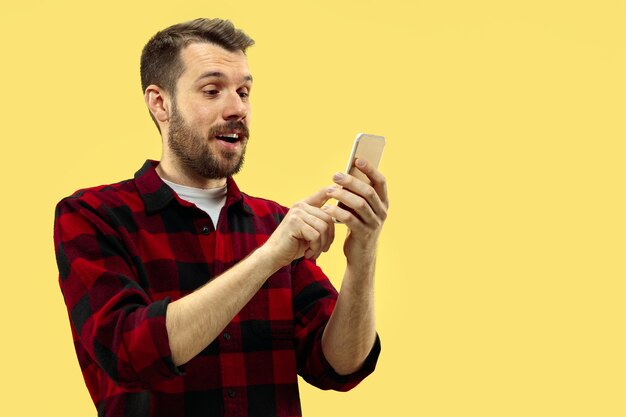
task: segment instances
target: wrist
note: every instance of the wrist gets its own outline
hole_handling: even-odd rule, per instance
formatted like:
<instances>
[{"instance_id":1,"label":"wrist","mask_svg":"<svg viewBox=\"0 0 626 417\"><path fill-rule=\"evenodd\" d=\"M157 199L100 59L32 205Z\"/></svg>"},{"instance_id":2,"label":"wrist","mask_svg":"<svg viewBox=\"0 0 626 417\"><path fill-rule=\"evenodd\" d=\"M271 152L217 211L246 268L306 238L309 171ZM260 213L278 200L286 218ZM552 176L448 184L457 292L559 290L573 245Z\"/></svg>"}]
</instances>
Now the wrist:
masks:
<instances>
[{"instance_id":1,"label":"wrist","mask_svg":"<svg viewBox=\"0 0 626 417\"><path fill-rule=\"evenodd\" d=\"M353 245L349 249L345 251L347 266L354 268L366 268L373 267L376 261L376 250L377 248L375 243L371 244L359 245Z\"/></svg>"},{"instance_id":2,"label":"wrist","mask_svg":"<svg viewBox=\"0 0 626 417\"><path fill-rule=\"evenodd\" d=\"M284 266L284 264L278 255L278 253L268 241L255 250L253 253L253 255L263 267L267 268L270 275L277 271L279 269Z\"/></svg>"}]
</instances>

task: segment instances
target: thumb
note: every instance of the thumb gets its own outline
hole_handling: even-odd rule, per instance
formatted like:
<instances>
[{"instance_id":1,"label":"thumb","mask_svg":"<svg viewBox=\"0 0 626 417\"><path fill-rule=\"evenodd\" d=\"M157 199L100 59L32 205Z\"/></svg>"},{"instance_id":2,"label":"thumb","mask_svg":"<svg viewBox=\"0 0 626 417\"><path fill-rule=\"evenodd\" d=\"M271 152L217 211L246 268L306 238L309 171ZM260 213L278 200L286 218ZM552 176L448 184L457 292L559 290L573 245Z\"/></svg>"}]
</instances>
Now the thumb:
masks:
<instances>
[{"instance_id":1,"label":"thumb","mask_svg":"<svg viewBox=\"0 0 626 417\"><path fill-rule=\"evenodd\" d=\"M303 202L312 206L320 208L325 203L330 199L327 194L328 190L326 186L312 195L304 199Z\"/></svg>"}]
</instances>

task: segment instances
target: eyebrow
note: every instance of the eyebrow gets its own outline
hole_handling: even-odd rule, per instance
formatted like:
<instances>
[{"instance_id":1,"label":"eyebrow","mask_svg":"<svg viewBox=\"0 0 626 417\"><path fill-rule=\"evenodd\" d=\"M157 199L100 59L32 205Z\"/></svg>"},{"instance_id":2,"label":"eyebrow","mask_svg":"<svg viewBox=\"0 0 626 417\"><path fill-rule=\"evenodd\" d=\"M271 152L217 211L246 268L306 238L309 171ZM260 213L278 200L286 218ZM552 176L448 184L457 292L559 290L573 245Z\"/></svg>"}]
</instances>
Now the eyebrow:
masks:
<instances>
[{"instance_id":1,"label":"eyebrow","mask_svg":"<svg viewBox=\"0 0 626 417\"><path fill-rule=\"evenodd\" d=\"M197 80L199 80L198 81L204 78L225 78L225 77L224 73L217 71L211 71L203 73ZM247 75L243 77L243 82L248 81L252 83L253 79L252 75Z\"/></svg>"}]
</instances>

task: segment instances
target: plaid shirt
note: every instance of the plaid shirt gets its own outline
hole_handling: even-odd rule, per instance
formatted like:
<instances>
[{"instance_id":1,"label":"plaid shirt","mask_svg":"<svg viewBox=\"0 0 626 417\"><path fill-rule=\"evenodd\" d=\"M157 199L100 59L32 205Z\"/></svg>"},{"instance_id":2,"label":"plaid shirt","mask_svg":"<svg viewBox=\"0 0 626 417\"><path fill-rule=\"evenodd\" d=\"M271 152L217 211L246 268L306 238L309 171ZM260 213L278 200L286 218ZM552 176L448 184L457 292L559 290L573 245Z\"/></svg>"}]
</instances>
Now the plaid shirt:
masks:
<instances>
[{"instance_id":1,"label":"plaid shirt","mask_svg":"<svg viewBox=\"0 0 626 417\"><path fill-rule=\"evenodd\" d=\"M57 205L54 236L61 290L68 310L75 347L84 379L100 416L119 417L168 416L301 416L296 374L321 389L349 390L374 370L380 350L379 338L361 370L350 376L337 375L322 354L321 335L336 302L337 292L317 265L312 261L299 259L277 271L209 346L184 366L176 367L172 361L165 321L167 304L190 293L233 266L266 241L288 210L272 201L251 197L241 192L231 177L227 181L227 199L215 229L208 215L192 204L180 199L160 178L155 170L157 162L147 161L133 180L82 190L63 200Z\"/></svg>"}]
</instances>

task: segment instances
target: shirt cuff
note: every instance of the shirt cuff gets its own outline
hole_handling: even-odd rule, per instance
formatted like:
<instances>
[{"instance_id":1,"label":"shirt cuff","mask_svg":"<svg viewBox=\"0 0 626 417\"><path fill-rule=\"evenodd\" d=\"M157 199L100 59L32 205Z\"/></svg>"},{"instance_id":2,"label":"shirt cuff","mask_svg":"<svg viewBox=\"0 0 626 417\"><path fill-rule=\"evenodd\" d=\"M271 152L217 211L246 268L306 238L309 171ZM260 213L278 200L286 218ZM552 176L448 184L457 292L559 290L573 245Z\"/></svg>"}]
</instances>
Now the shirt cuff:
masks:
<instances>
[{"instance_id":1,"label":"shirt cuff","mask_svg":"<svg viewBox=\"0 0 626 417\"><path fill-rule=\"evenodd\" d=\"M166 325L166 311L171 299L167 297L135 312L140 317L135 317L133 322L138 323L137 327L127 333L126 344L130 362L135 370L144 388L148 388L158 383L171 378L184 375L183 370L175 366L172 357Z\"/></svg>"},{"instance_id":2,"label":"shirt cuff","mask_svg":"<svg viewBox=\"0 0 626 417\"><path fill-rule=\"evenodd\" d=\"M377 333L373 347L359 370L351 374L343 375L338 374L322 353L320 358L326 370L324 376L330 388L331 389L339 391L348 391L356 386L364 379L374 371L381 351L381 342L378 334ZM323 352L321 348L319 352Z\"/></svg>"}]
</instances>

